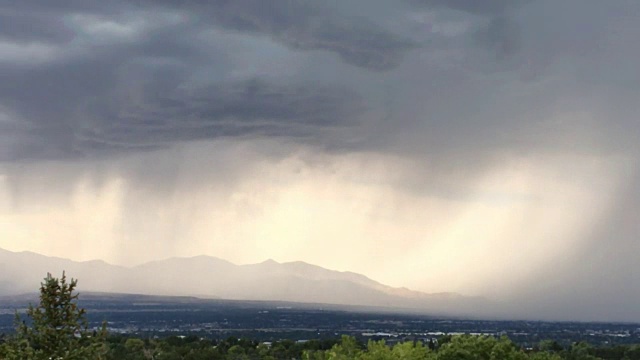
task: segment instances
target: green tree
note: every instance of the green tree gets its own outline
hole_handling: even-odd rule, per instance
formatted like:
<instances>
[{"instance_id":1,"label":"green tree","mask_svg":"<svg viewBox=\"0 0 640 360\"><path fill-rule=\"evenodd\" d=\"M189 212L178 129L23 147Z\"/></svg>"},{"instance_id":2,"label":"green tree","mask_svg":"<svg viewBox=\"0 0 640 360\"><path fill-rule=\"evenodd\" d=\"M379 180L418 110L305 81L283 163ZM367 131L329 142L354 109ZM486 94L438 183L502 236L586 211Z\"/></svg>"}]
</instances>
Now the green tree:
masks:
<instances>
[{"instance_id":1,"label":"green tree","mask_svg":"<svg viewBox=\"0 0 640 360\"><path fill-rule=\"evenodd\" d=\"M75 291L77 284L77 280L67 281L64 271L60 279L48 275L40 285L40 301L38 306L29 305L26 314L28 319L24 320L20 315L16 314L16 336L7 343L4 350L4 354L0 353L5 359L36 360L62 359L66 360L85 359L104 359L107 349L105 341L106 331L104 324L100 331L89 331L85 311L77 305L78 295Z\"/></svg>"},{"instance_id":2,"label":"green tree","mask_svg":"<svg viewBox=\"0 0 640 360\"><path fill-rule=\"evenodd\" d=\"M392 358L395 359L417 360L428 359L435 359L435 354L431 353L431 350L419 342L407 341L395 345L392 350Z\"/></svg>"},{"instance_id":3,"label":"green tree","mask_svg":"<svg viewBox=\"0 0 640 360\"><path fill-rule=\"evenodd\" d=\"M146 350L144 341L140 339L136 338L130 338L125 340L124 347L128 356L127 359L130 360L144 360L148 358L145 354L145 350Z\"/></svg>"},{"instance_id":4,"label":"green tree","mask_svg":"<svg viewBox=\"0 0 640 360\"><path fill-rule=\"evenodd\" d=\"M495 344L491 352L490 357L491 360L527 360L527 355L518 347L506 336L502 336Z\"/></svg>"},{"instance_id":5,"label":"green tree","mask_svg":"<svg viewBox=\"0 0 640 360\"><path fill-rule=\"evenodd\" d=\"M491 337L463 335L461 336L453 336L450 341L443 344L438 351L438 360L491 360L491 353L496 343L496 339Z\"/></svg>"},{"instance_id":6,"label":"green tree","mask_svg":"<svg viewBox=\"0 0 640 360\"><path fill-rule=\"evenodd\" d=\"M227 354L227 359L234 360L243 360L248 359L248 356L247 356L244 348L239 345L233 345L228 349Z\"/></svg>"},{"instance_id":7,"label":"green tree","mask_svg":"<svg viewBox=\"0 0 640 360\"><path fill-rule=\"evenodd\" d=\"M506 337L498 339L488 336L476 336L464 335L451 337L451 341L446 343L439 348L437 358L441 360L524 360L528 357Z\"/></svg>"},{"instance_id":8,"label":"green tree","mask_svg":"<svg viewBox=\"0 0 640 360\"><path fill-rule=\"evenodd\" d=\"M367 351L360 356L360 360L391 360L395 359L392 354L391 350L386 344L384 340L377 341L369 340L367 346Z\"/></svg>"},{"instance_id":9,"label":"green tree","mask_svg":"<svg viewBox=\"0 0 640 360\"><path fill-rule=\"evenodd\" d=\"M562 352L564 349L557 341L553 340L543 340L539 343L538 347L540 351L558 353Z\"/></svg>"},{"instance_id":10,"label":"green tree","mask_svg":"<svg viewBox=\"0 0 640 360\"><path fill-rule=\"evenodd\" d=\"M567 356L565 358L569 360L597 360L598 358L592 355L593 349L590 345L584 342L579 342L572 345L568 352Z\"/></svg>"},{"instance_id":11,"label":"green tree","mask_svg":"<svg viewBox=\"0 0 640 360\"><path fill-rule=\"evenodd\" d=\"M627 360L640 360L640 345L633 345L628 348L624 353L624 359Z\"/></svg>"},{"instance_id":12,"label":"green tree","mask_svg":"<svg viewBox=\"0 0 640 360\"><path fill-rule=\"evenodd\" d=\"M537 352L529 355L529 359L534 360L562 360L561 356L557 354L548 352Z\"/></svg>"},{"instance_id":13,"label":"green tree","mask_svg":"<svg viewBox=\"0 0 640 360\"><path fill-rule=\"evenodd\" d=\"M339 344L334 345L328 352L328 356L327 356L329 360L350 360L358 358L360 356L361 352L360 348L355 338L349 336L343 335Z\"/></svg>"}]
</instances>

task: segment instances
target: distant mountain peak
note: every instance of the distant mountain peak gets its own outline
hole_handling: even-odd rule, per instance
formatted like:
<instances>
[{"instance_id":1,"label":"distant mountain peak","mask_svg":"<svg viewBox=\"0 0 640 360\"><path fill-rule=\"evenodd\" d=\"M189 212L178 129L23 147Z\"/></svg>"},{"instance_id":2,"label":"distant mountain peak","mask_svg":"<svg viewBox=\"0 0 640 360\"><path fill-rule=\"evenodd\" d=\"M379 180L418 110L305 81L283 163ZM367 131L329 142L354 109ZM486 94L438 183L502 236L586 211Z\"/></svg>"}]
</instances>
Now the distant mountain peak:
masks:
<instances>
[{"instance_id":1,"label":"distant mountain peak","mask_svg":"<svg viewBox=\"0 0 640 360\"><path fill-rule=\"evenodd\" d=\"M260 264L269 265L280 265L280 263L270 258L266 260L260 263Z\"/></svg>"}]
</instances>

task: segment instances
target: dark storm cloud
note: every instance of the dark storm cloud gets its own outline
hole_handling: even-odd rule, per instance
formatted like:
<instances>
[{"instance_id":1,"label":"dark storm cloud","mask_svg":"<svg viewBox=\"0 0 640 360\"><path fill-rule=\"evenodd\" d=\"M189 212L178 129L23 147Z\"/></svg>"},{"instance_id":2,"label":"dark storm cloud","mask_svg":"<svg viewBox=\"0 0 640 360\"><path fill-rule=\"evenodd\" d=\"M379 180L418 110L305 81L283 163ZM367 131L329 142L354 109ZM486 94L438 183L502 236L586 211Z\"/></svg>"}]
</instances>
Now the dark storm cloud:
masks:
<instances>
[{"instance_id":1,"label":"dark storm cloud","mask_svg":"<svg viewBox=\"0 0 640 360\"><path fill-rule=\"evenodd\" d=\"M132 72L139 74L144 71L135 67L119 77L110 77L112 69L109 65L100 72L100 67L89 66L85 68L78 63L69 73L63 71L37 75L33 78L34 84L56 84L38 88L28 85L29 76L24 76L22 86L10 88L0 86L0 91L16 105L12 109L29 120L5 126L7 131L21 141L11 151L3 153L4 160L16 160L22 158L65 158L123 151L152 149L171 145L176 142L211 139L228 136L277 136L298 137L311 136L326 128L352 126L357 115L362 109L358 95L343 87L306 84L279 84L259 79L215 84L193 89L180 87L182 78L178 74L170 75L169 69L150 71L144 76L126 77ZM138 89L133 92L124 91L128 86ZM38 107L31 106L36 100Z\"/></svg>"},{"instance_id":2,"label":"dark storm cloud","mask_svg":"<svg viewBox=\"0 0 640 360\"><path fill-rule=\"evenodd\" d=\"M474 0L408 0L414 3L430 7L441 8L445 8L483 15L498 15L503 13L506 11L533 0L486 0L482 1Z\"/></svg>"},{"instance_id":3,"label":"dark storm cloud","mask_svg":"<svg viewBox=\"0 0 640 360\"><path fill-rule=\"evenodd\" d=\"M630 120L632 90L613 86L608 79L624 79L625 62L615 49L605 49L607 25L615 19L591 21L596 10L586 6L575 14L589 23L590 35L600 46L592 49L580 42L582 32L565 26L564 6L556 9L559 15L549 16L549 5L541 2L416 1L400 4L396 12L381 12L374 1L371 13L340 11L310 2L219 1L155 2L139 0L112 4L62 1L56 6L34 2L20 2L20 16L2 37L21 45L36 41L51 45L53 49L17 49L31 51L18 60L0 62L0 108L21 123L12 129L11 151L2 152L2 159L65 157L117 149L147 149L182 141L211 139L222 136L285 136L318 140L337 148L364 148L431 157L431 162L485 166L488 154L503 151L527 153L541 148L554 151L595 149L620 146L635 131L621 130ZM606 126L600 118L587 126L580 126L580 120L549 121L558 111L595 113L600 117L615 113L616 126ZM436 11L429 31L403 23L412 19L414 9ZM343 137L358 141L340 145L342 138L322 136L326 130L344 125L350 129ZM41 19L32 33L24 25L32 16ZM573 126L577 132L598 133L584 138L571 135ZM622 62L622 66L602 67L602 62ZM443 9L463 10L440 16ZM562 68L565 61L573 61L574 67ZM544 30L539 24L548 17ZM422 46L408 52L418 42ZM162 18L171 13L175 19Z\"/></svg>"},{"instance_id":4,"label":"dark storm cloud","mask_svg":"<svg viewBox=\"0 0 640 360\"><path fill-rule=\"evenodd\" d=\"M521 46L521 33L520 24L514 18L514 13L525 5L535 0L489 0L485 1L463 0L410 0L411 3L419 8L434 9L445 9L454 10L481 18L480 24L476 25L475 35L471 39L471 44L482 45L495 54L494 60L499 61L504 61L517 54ZM477 22L477 19L469 21Z\"/></svg>"},{"instance_id":5,"label":"dark storm cloud","mask_svg":"<svg viewBox=\"0 0 640 360\"><path fill-rule=\"evenodd\" d=\"M44 18L31 14L20 14L2 13L0 10L0 38L11 39L19 42L40 41L59 43L71 41L74 36L73 31L65 27L64 23L58 19Z\"/></svg>"},{"instance_id":6,"label":"dark storm cloud","mask_svg":"<svg viewBox=\"0 0 640 360\"><path fill-rule=\"evenodd\" d=\"M76 134L80 147L91 149L96 147L127 148L163 146L175 141L185 141L215 138L225 136L259 135L296 137L312 135L320 128L348 125L348 121L359 111L357 97L346 89L328 87L275 85L257 79L239 83L223 84L192 90L169 89L165 91L152 88L154 84L135 102L119 99L110 102L102 98L88 104L85 112L78 114L80 118L92 117L90 124Z\"/></svg>"},{"instance_id":7,"label":"dark storm cloud","mask_svg":"<svg viewBox=\"0 0 640 360\"><path fill-rule=\"evenodd\" d=\"M0 56L0 107L21 123L5 133L3 141L9 149L0 155L3 161L27 158L65 158L117 149L146 149L169 145L173 142L215 138L223 136L314 136L324 128L354 124L357 116L364 108L357 91L345 85L296 77L283 83L248 73L248 79L228 79L231 71L244 71L234 60L233 39L223 43L208 43L206 37L215 34L282 44L293 51L303 54L322 53L334 53L347 66L376 72L394 69L414 44L363 17L347 16L321 6L302 1L274 2L240 0L184 3L135 1L113 3L64 1L46 2L23 1L15 7L0 5ZM191 85L197 71L207 72L205 84ZM165 20L162 12L178 14L177 20ZM260 57L250 60L260 65Z\"/></svg>"},{"instance_id":8,"label":"dark storm cloud","mask_svg":"<svg viewBox=\"0 0 640 360\"><path fill-rule=\"evenodd\" d=\"M492 18L488 23L488 24L479 29L475 37L479 43L485 46L489 49L495 52L497 59L501 60L513 55L516 55L520 49L521 43L520 28L516 23L507 17L503 16Z\"/></svg>"},{"instance_id":9,"label":"dark storm cloud","mask_svg":"<svg viewBox=\"0 0 640 360\"><path fill-rule=\"evenodd\" d=\"M187 2L165 1L155 2L192 12L202 19L211 23L231 30L267 36L291 48L301 50L323 50L336 53L347 63L370 70L383 71L392 69L399 65L406 52L417 46L413 42L392 33L377 25L363 16L344 16L319 5L319 3L298 0L290 1L238 0L233 1L223 0L214 1L195 1Z\"/></svg>"},{"instance_id":10,"label":"dark storm cloud","mask_svg":"<svg viewBox=\"0 0 640 360\"><path fill-rule=\"evenodd\" d=\"M51 37L68 39L70 32L61 21L55 17L71 12L110 15L135 10L157 8L161 6L189 13L196 23L202 26L212 26L257 35L267 36L291 48L299 50L322 50L336 53L346 62L355 66L377 71L389 70L399 65L406 52L417 46L413 42L389 31L360 15L346 16L314 3L301 0L289 1L228 0L179 2L173 1L151 1L141 0L106 3L90 1L82 2L60 0L45 3L30 1L22 2L16 6L0 6L0 15L4 20L0 29L4 36L42 40ZM28 30L28 21L33 23L33 31Z\"/></svg>"}]
</instances>

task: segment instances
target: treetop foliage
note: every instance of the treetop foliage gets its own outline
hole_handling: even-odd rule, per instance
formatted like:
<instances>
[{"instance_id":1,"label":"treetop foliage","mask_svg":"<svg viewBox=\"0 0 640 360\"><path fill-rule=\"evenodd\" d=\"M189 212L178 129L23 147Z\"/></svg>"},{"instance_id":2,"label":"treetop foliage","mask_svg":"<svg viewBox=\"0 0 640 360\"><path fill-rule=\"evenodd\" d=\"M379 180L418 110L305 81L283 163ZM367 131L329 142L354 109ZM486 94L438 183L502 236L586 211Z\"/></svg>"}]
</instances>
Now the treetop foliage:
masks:
<instances>
[{"instance_id":1,"label":"treetop foliage","mask_svg":"<svg viewBox=\"0 0 640 360\"><path fill-rule=\"evenodd\" d=\"M78 282L72 278L69 282L64 271L61 278L56 278L48 273L40 287L39 305L30 304L26 312L26 320L16 312L16 336L0 348L0 358L21 360L60 359L70 360L81 359L104 359L106 354L105 338L106 334L105 328L99 331L89 331L85 310L77 305L78 294L75 290Z\"/></svg>"}]
</instances>

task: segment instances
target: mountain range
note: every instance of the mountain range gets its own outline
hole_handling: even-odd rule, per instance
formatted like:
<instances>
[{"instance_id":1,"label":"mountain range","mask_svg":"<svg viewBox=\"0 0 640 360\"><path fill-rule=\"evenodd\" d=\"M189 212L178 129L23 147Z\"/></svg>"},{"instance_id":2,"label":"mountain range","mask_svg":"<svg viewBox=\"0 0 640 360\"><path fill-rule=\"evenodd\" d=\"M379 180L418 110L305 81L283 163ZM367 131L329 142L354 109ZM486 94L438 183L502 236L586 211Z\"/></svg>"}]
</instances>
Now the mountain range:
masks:
<instances>
[{"instance_id":1,"label":"mountain range","mask_svg":"<svg viewBox=\"0 0 640 360\"><path fill-rule=\"evenodd\" d=\"M112 265L100 260L80 262L62 258L50 257L31 252L13 252L0 249L0 296L9 296L35 292L48 272L59 277L64 270L68 277L77 278L79 292L98 292L199 297L238 300L254 300L380 307L445 315L469 315L487 314L494 305L482 298L462 296L454 293L439 293L431 294L384 285L360 274L330 270L303 262L280 263L270 260L255 264L239 265L214 257L200 256L185 258L178 257L155 261L132 267L127 267Z\"/></svg>"}]
</instances>

